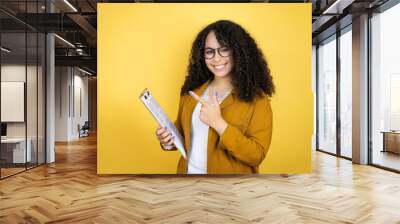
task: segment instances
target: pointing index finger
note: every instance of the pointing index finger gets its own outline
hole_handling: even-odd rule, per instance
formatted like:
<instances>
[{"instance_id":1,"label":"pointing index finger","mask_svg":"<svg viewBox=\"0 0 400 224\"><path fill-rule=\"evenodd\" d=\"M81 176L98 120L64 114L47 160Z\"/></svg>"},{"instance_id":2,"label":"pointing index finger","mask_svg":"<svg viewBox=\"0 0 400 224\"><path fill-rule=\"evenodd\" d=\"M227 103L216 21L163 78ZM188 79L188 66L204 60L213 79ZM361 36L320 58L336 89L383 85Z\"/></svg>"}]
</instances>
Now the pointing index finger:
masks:
<instances>
[{"instance_id":1,"label":"pointing index finger","mask_svg":"<svg viewBox=\"0 0 400 224\"><path fill-rule=\"evenodd\" d=\"M189 91L189 94L203 105L205 104L205 101L198 96L197 94L192 91Z\"/></svg>"}]
</instances>

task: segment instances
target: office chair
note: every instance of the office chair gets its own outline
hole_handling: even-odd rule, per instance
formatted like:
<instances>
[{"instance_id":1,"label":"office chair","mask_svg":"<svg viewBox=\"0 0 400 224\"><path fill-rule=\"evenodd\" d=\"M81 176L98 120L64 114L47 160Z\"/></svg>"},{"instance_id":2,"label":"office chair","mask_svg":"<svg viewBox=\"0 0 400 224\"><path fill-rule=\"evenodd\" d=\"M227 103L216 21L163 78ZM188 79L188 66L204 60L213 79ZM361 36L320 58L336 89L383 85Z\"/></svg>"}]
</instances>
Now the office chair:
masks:
<instances>
[{"instance_id":1,"label":"office chair","mask_svg":"<svg viewBox=\"0 0 400 224\"><path fill-rule=\"evenodd\" d=\"M78 126L79 134L79 138L82 137L87 137L89 134L90 124L89 126L89 121L85 121L84 125L80 127L79 123Z\"/></svg>"}]
</instances>

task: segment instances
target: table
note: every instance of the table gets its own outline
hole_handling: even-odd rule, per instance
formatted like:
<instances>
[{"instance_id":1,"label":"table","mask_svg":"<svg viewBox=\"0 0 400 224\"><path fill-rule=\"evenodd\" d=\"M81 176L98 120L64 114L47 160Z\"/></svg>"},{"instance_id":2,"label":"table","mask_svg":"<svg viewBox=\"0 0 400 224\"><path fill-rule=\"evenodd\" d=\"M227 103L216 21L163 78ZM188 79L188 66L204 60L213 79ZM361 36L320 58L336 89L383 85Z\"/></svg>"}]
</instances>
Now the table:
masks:
<instances>
[{"instance_id":1,"label":"table","mask_svg":"<svg viewBox=\"0 0 400 224\"><path fill-rule=\"evenodd\" d=\"M383 148L382 152L390 152L398 154L400 154L400 132L398 131L384 131L380 133L383 133Z\"/></svg>"},{"instance_id":2,"label":"table","mask_svg":"<svg viewBox=\"0 0 400 224\"><path fill-rule=\"evenodd\" d=\"M3 160L5 157L6 163L22 163L31 162L31 148L32 142L30 138L26 138L28 143L26 149L27 149L25 154L25 138L8 138L4 139L1 139L2 150L1 155Z\"/></svg>"}]
</instances>

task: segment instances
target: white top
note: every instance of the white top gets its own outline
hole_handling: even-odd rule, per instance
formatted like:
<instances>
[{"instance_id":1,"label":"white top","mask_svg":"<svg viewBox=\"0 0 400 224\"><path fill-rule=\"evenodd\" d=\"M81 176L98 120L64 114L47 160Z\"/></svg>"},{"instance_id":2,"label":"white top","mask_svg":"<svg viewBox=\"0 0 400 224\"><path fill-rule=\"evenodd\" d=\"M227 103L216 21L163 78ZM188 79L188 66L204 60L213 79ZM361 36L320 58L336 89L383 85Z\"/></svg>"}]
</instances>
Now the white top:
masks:
<instances>
[{"instance_id":1,"label":"white top","mask_svg":"<svg viewBox=\"0 0 400 224\"><path fill-rule=\"evenodd\" d=\"M1 143L20 143L25 142L25 138L8 138L4 136L4 138L2 135L1 139ZM30 141L30 138L27 138L28 141Z\"/></svg>"},{"instance_id":2,"label":"white top","mask_svg":"<svg viewBox=\"0 0 400 224\"><path fill-rule=\"evenodd\" d=\"M192 114L191 133L190 132L191 143L190 148L191 148L189 157L187 173L190 174L207 174L207 156L208 134L209 126L201 121L199 117L201 107L201 103L198 102L196 105L194 110ZM208 96L208 92L209 88L207 88L201 97L202 99L207 100ZM228 94L219 99L220 104L222 101Z\"/></svg>"}]
</instances>

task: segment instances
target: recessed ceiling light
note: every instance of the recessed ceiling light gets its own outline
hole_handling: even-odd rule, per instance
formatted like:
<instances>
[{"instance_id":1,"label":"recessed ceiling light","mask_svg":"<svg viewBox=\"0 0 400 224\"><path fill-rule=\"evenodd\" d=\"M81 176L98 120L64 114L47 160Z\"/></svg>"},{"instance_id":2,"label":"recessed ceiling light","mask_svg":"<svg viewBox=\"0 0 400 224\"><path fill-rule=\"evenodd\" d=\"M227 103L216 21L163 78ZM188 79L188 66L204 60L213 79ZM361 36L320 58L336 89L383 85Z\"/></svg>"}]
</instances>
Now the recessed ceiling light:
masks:
<instances>
[{"instance_id":1,"label":"recessed ceiling light","mask_svg":"<svg viewBox=\"0 0 400 224\"><path fill-rule=\"evenodd\" d=\"M335 0L328 8L324 10L322 14L342 14L344 9L346 8L354 2L356 0Z\"/></svg>"},{"instance_id":2,"label":"recessed ceiling light","mask_svg":"<svg viewBox=\"0 0 400 224\"><path fill-rule=\"evenodd\" d=\"M78 10L69 2L67 1L69 0L64 0L64 1L74 12L78 12Z\"/></svg>"},{"instance_id":3,"label":"recessed ceiling light","mask_svg":"<svg viewBox=\"0 0 400 224\"><path fill-rule=\"evenodd\" d=\"M74 48L75 48L75 45L74 45L70 42L60 36L56 34L53 35L68 45Z\"/></svg>"},{"instance_id":4,"label":"recessed ceiling light","mask_svg":"<svg viewBox=\"0 0 400 224\"><path fill-rule=\"evenodd\" d=\"M92 76L93 74L89 72L78 67L77 66L78 70L79 70L84 73L88 75Z\"/></svg>"},{"instance_id":5,"label":"recessed ceiling light","mask_svg":"<svg viewBox=\"0 0 400 224\"><path fill-rule=\"evenodd\" d=\"M4 47L1 47L1 51L3 51L7 53L10 53L12 51Z\"/></svg>"}]
</instances>

